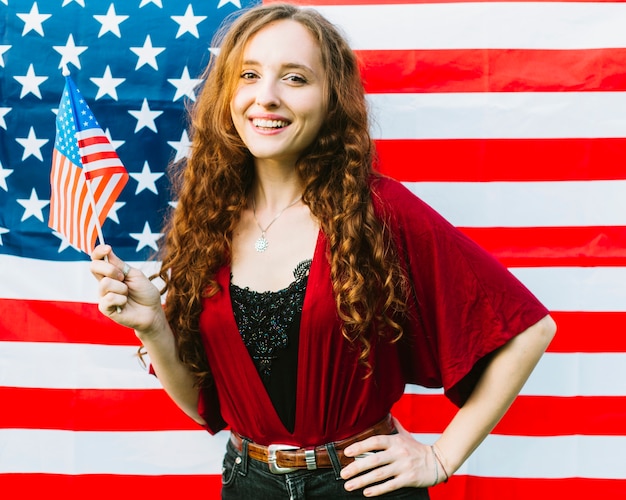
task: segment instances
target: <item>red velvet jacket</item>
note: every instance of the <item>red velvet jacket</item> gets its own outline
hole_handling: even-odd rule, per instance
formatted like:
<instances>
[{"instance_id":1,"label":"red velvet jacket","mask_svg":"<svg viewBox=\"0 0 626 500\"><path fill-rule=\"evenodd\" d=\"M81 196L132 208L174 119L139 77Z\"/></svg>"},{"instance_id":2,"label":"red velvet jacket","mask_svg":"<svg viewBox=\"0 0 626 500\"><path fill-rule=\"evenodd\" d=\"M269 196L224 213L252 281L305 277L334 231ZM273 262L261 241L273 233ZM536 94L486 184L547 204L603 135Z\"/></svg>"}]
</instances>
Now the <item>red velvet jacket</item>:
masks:
<instances>
[{"instance_id":1,"label":"red velvet jacket","mask_svg":"<svg viewBox=\"0 0 626 500\"><path fill-rule=\"evenodd\" d=\"M342 439L361 431L382 419L403 394L406 383L444 388L448 397L460 407L467 399L483 369L484 357L549 313L526 288L503 266L398 182L383 178L372 181L373 202L378 215L388 223L412 286L407 322L403 338L395 345L382 340L374 342L370 358L374 375L366 379L364 368L357 363L357 352L342 336L333 296L325 235L320 231L310 271L302 313L297 380L296 422L293 434L286 430L276 413L238 331L232 311L229 293L230 266L224 266L216 276L222 290L215 296L204 300L200 328L215 383L215 389L202 391L199 410L212 434L227 426L260 444L280 443L308 447Z\"/></svg>"}]
</instances>

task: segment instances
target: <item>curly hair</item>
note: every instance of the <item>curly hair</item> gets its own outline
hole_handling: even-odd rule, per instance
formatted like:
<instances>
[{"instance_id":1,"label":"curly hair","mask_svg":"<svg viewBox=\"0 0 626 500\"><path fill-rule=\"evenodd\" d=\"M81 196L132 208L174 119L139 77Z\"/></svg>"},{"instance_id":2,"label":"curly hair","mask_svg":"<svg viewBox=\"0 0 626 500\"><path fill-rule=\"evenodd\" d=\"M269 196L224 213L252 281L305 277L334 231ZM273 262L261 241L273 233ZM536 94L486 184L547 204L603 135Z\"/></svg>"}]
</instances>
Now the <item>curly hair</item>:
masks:
<instances>
[{"instance_id":1,"label":"curly hair","mask_svg":"<svg viewBox=\"0 0 626 500\"><path fill-rule=\"evenodd\" d=\"M190 111L191 154L185 163L171 166L173 187L179 201L167 224L160 276L165 282L167 318L175 333L180 360L196 375L199 386L210 382L211 378L199 331L199 320L203 298L213 296L219 289L215 277L218 270L229 262L233 232L246 205L254 176L253 158L235 130L230 111L230 103L237 85L245 45L255 34L272 22L288 19L301 23L318 43L327 80L328 113L317 137L295 165L304 185L302 199L316 218L328 240L332 283L343 335L360 349L360 361L369 366L368 358L374 337L388 335L393 342L402 336L401 317L406 308L406 280L385 224L374 212L370 185L373 176L374 146L370 136L366 100L357 60L353 52L337 29L316 11L285 4L270 4L248 10L218 34L219 57L213 57L203 75L204 84L197 101Z\"/></svg>"}]
</instances>

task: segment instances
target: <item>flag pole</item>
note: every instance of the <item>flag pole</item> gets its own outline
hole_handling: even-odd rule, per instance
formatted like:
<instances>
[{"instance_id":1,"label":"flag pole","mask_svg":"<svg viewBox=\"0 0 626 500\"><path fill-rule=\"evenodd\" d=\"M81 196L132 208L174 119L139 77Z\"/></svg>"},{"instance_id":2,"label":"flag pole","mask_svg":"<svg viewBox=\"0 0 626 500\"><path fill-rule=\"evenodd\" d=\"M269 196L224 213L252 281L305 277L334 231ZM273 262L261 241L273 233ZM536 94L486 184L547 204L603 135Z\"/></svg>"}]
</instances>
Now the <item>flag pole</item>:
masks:
<instances>
[{"instance_id":1,"label":"flag pole","mask_svg":"<svg viewBox=\"0 0 626 500\"><path fill-rule=\"evenodd\" d=\"M90 204L95 218L96 230L98 239L103 246L105 243L102 227L99 220L99 216L95 199L92 189L91 184L91 180L87 178L83 167L82 171L85 181ZM66 79L70 76L70 72L67 66L68 65L63 63L62 74ZM116 305L116 311L119 315L121 312L121 307ZM104 255L104 262L109 262L108 256ZM74 122L78 118L75 116L74 109L71 110L74 116Z\"/></svg>"}]
</instances>

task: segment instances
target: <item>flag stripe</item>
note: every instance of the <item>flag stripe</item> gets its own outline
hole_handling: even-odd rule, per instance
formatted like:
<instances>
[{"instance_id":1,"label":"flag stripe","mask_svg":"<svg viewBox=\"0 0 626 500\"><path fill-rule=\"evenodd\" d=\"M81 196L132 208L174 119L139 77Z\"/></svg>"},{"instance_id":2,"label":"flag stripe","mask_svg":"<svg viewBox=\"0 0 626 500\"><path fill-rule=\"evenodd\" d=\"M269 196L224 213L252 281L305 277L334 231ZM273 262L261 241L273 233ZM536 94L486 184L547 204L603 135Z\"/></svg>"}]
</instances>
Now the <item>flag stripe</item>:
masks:
<instances>
[{"instance_id":1,"label":"flag stripe","mask_svg":"<svg viewBox=\"0 0 626 500\"><path fill-rule=\"evenodd\" d=\"M17 299L0 299L0 341L47 342L112 345L139 347L140 343L131 329L118 325L102 315L97 309L97 305L80 302L28 301ZM577 311L573 312L553 311L552 314L559 327L559 333L548 348L550 352L572 353L577 352L597 353L610 352L626 352L626 335L617 335L613 332L626 331L626 312L591 312ZM601 332L599 336L591 332Z\"/></svg>"},{"instance_id":2,"label":"flag stripe","mask_svg":"<svg viewBox=\"0 0 626 500\"><path fill-rule=\"evenodd\" d=\"M137 349L132 346L111 346L84 344L12 342L7 341L0 344L7 358L6 365L5 386L31 388L44 387L52 389L155 389L161 387L157 378L148 375L137 355ZM573 396L620 396L626 394L626 353L546 353L522 390L522 394L529 395L568 397ZM58 370L58 366L71 367L72 370ZM550 373L560 373L561 377L550 377ZM427 394L433 390L423 389ZM585 377L576 377L577 372ZM414 391L420 391L419 387L415 386Z\"/></svg>"},{"instance_id":3,"label":"flag stripe","mask_svg":"<svg viewBox=\"0 0 626 500\"><path fill-rule=\"evenodd\" d=\"M626 166L618 159L626 157L626 138L486 139L377 139L376 144L381 172L406 182L427 181L477 182L488 181L565 181L610 180L624 179L626 175Z\"/></svg>"},{"instance_id":4,"label":"flag stripe","mask_svg":"<svg viewBox=\"0 0 626 500\"><path fill-rule=\"evenodd\" d=\"M0 413L0 428L49 429L80 431L143 431L198 430L198 426L177 407L163 390L60 389L0 387L0 397L9 410ZM565 397L523 395L517 398L506 415L494 430L493 434L512 435L551 436L580 434L589 435L622 435L626 420L626 396L581 396ZM408 393L394 406L393 413L409 431L416 433L443 433L445 423L451 420L456 409L445 396L438 394L412 394ZM148 422L137 418L147 408L151 408L151 417ZM42 420L42 409L46 418Z\"/></svg>"},{"instance_id":5,"label":"flag stripe","mask_svg":"<svg viewBox=\"0 0 626 500\"><path fill-rule=\"evenodd\" d=\"M368 93L467 92L487 92L608 91L626 91L626 69L622 63L626 58L626 48L569 50L509 49L387 50L365 50L356 52L361 64L365 88Z\"/></svg>"},{"instance_id":6,"label":"flag stripe","mask_svg":"<svg viewBox=\"0 0 626 500\"><path fill-rule=\"evenodd\" d=\"M626 134L626 92L498 92L486 93L467 92L463 93L427 93L375 94L367 95L372 113L372 135L376 139L523 139L556 138L580 139L595 138L624 138Z\"/></svg>"},{"instance_id":7,"label":"flag stripe","mask_svg":"<svg viewBox=\"0 0 626 500\"><path fill-rule=\"evenodd\" d=\"M140 474L149 476L167 474L221 474L221 459L228 433L224 431L212 437L205 431L118 432L80 432L49 430L8 429L0 431L5 453L0 458L0 473L108 474ZM624 436L567 436L545 437L490 435L476 452L459 470L459 475L467 474L509 478L559 478L576 477L626 479L626 472L620 459L626 442ZM428 444L438 437L432 434L414 434L417 439ZM46 455L40 450L51 450Z\"/></svg>"}]
</instances>

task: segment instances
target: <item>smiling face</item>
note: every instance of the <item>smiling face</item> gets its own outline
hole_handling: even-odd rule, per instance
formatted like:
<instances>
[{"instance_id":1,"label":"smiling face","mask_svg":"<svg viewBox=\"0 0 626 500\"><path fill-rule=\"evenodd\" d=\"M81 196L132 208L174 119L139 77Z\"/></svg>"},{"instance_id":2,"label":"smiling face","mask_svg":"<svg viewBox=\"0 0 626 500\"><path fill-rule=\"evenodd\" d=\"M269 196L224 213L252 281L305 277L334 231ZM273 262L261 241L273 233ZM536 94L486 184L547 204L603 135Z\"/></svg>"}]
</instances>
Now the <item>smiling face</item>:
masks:
<instances>
[{"instance_id":1,"label":"smiling face","mask_svg":"<svg viewBox=\"0 0 626 500\"><path fill-rule=\"evenodd\" d=\"M232 120L239 135L257 162L270 161L292 167L302 153L316 138L326 115L326 104L324 70L319 46L308 30L298 22L291 20L282 20L270 24L254 35L244 47L239 81L230 104Z\"/></svg>"}]
</instances>

